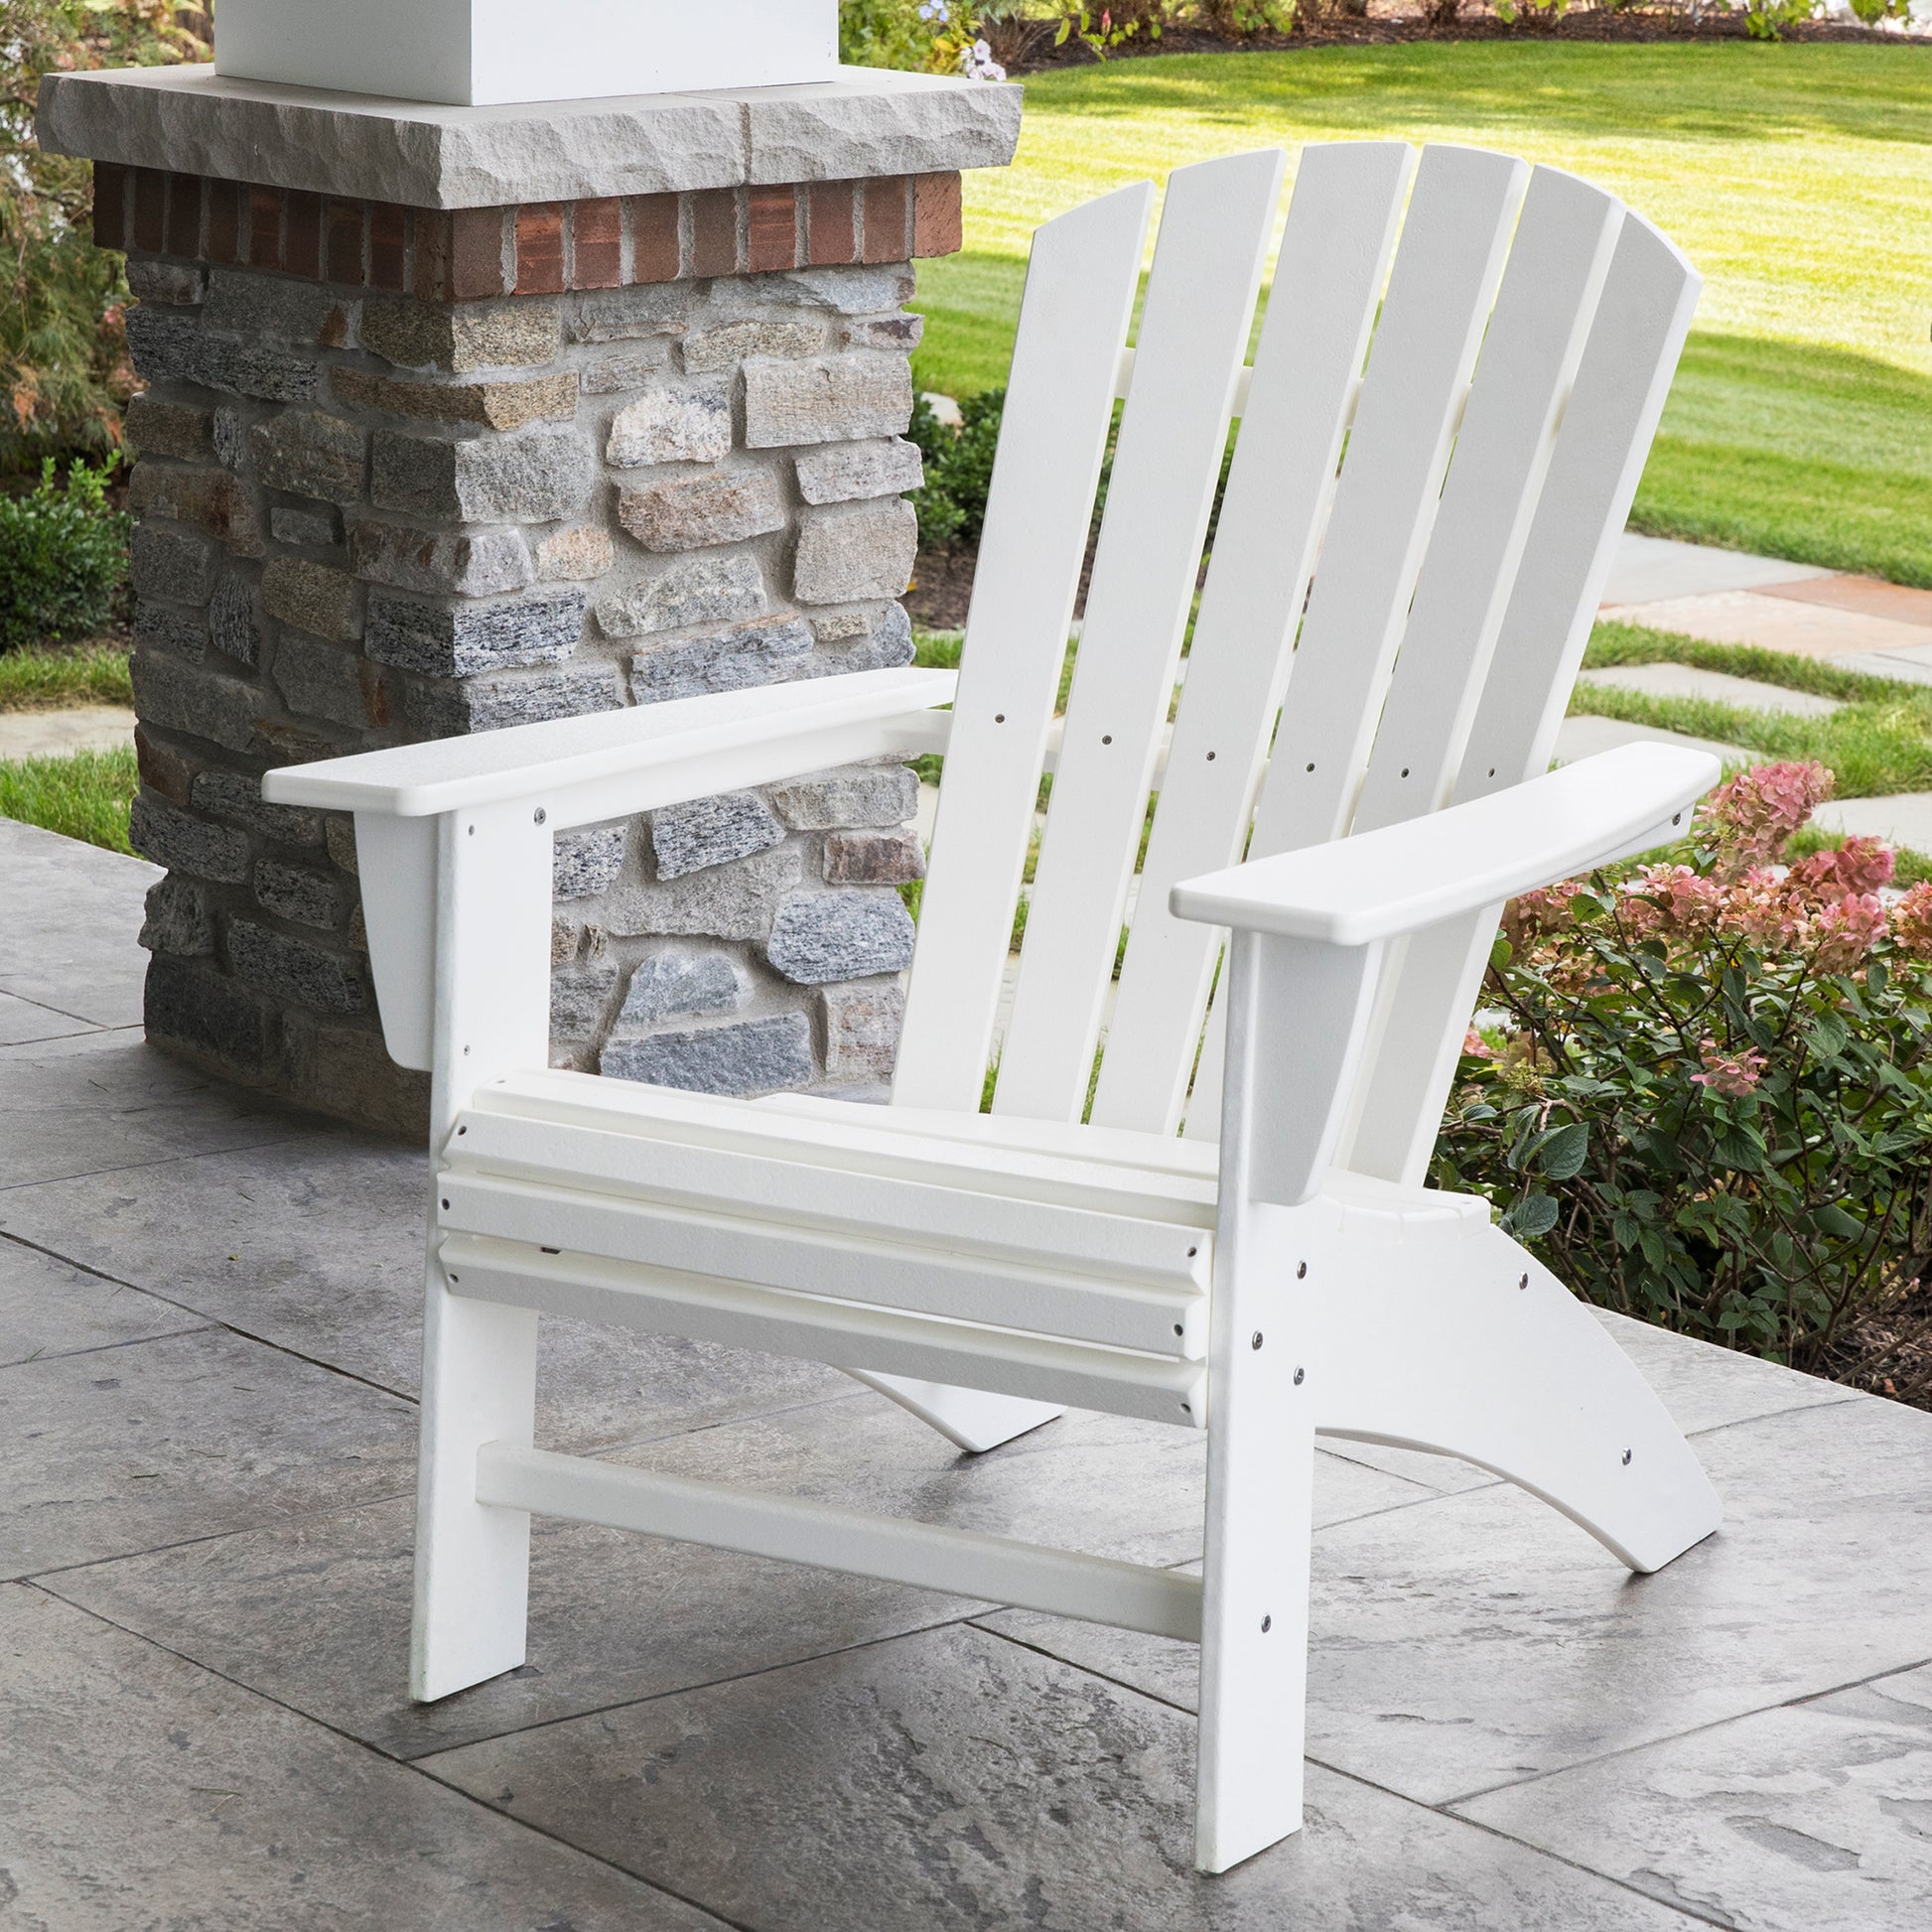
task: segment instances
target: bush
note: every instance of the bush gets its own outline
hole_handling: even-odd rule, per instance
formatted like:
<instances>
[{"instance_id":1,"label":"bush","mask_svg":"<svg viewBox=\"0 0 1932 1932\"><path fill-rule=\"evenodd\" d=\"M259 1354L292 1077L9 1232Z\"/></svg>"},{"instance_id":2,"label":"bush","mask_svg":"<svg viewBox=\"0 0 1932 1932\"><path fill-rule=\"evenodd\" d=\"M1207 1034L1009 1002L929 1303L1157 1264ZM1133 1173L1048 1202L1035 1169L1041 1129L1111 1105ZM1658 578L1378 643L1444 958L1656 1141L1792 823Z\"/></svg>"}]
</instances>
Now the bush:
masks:
<instances>
[{"instance_id":1,"label":"bush","mask_svg":"<svg viewBox=\"0 0 1932 1932\"><path fill-rule=\"evenodd\" d=\"M982 531L1004 405L1005 389L998 389L967 399L961 406L962 423L956 430L940 422L922 397L916 401L908 435L923 454L925 470L924 485L911 497L919 516L919 544L927 550L957 543L976 544Z\"/></svg>"},{"instance_id":2,"label":"bush","mask_svg":"<svg viewBox=\"0 0 1932 1932\"><path fill-rule=\"evenodd\" d=\"M1781 763L1746 771L1716 793L1672 861L1532 893L1510 906L1485 988L1492 1006L1466 1043L1432 1176L1439 1185L1482 1192L1563 1280L1590 1302L1805 1368L1821 1367L1851 1326L1909 1300L1932 1254L1932 885L1891 892L1892 854L1874 841L1855 839L1782 866L1776 862L1833 782L1824 766Z\"/></svg>"},{"instance_id":3,"label":"bush","mask_svg":"<svg viewBox=\"0 0 1932 1932\"><path fill-rule=\"evenodd\" d=\"M94 469L76 458L69 468L66 489L59 487L54 460L48 458L38 486L28 495L0 497L0 651L96 633L108 621L126 572L130 520L106 505L105 488L116 459Z\"/></svg>"},{"instance_id":4,"label":"bush","mask_svg":"<svg viewBox=\"0 0 1932 1932\"><path fill-rule=\"evenodd\" d=\"M840 60L846 64L920 70L929 66L937 27L943 24L943 14L935 17L931 0L840 0Z\"/></svg>"}]
</instances>

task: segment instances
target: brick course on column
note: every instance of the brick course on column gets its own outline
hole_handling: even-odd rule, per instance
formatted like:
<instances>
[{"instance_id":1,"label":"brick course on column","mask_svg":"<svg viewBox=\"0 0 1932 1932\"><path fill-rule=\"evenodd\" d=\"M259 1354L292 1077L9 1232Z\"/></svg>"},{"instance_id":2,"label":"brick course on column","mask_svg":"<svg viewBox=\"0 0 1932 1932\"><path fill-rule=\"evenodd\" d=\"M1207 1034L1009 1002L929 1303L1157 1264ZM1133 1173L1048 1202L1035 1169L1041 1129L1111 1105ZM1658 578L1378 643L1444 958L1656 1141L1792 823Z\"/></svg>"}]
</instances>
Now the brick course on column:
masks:
<instances>
[{"instance_id":1,"label":"brick course on column","mask_svg":"<svg viewBox=\"0 0 1932 1932\"><path fill-rule=\"evenodd\" d=\"M933 175L436 210L104 164L97 172L96 239L128 253L130 352L147 389L130 405L140 768L132 842L169 874L149 897L149 1036L325 1111L410 1129L420 1123L422 1084L387 1061L375 1015L349 824L261 803L264 769L386 744L906 661L917 453L909 444L912 256L958 247L959 176ZM897 888L921 872L911 774L891 763L706 799L556 841L552 1058L560 1065L733 1093L876 1089L890 1074L913 930Z\"/></svg>"}]
</instances>

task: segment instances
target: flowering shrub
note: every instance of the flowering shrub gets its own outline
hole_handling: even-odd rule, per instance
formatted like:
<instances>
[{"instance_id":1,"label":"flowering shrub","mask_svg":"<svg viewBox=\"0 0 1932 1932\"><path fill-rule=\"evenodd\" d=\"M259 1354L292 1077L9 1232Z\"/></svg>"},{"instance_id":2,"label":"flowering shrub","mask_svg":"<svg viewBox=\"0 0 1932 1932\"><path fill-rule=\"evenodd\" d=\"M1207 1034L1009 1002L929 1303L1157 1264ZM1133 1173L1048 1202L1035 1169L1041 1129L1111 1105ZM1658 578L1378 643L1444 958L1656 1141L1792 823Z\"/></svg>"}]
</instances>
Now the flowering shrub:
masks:
<instances>
[{"instance_id":1,"label":"flowering shrub","mask_svg":"<svg viewBox=\"0 0 1932 1932\"><path fill-rule=\"evenodd\" d=\"M1511 903L1484 988L1487 1007L1465 1044L1432 1178L1442 1186L1483 1192L1562 1279L1591 1302L1808 1368L1826 1363L1851 1326L1913 1296L1932 1247L1932 884L1897 893L1890 849L1866 838L1782 864L1787 844L1833 787L1824 766L1785 763L1748 769L1712 795L1674 861L1563 884Z\"/></svg>"}]
</instances>

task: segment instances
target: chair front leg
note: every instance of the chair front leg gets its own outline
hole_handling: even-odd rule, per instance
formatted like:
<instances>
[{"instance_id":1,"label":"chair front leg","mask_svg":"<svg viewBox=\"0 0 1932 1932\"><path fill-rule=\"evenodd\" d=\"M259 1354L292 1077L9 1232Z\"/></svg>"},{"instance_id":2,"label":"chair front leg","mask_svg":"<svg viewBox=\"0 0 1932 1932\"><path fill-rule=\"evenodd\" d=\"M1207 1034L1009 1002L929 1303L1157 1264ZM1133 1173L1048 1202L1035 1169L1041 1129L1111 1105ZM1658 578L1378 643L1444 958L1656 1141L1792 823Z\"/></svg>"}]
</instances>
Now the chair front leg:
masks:
<instances>
[{"instance_id":1,"label":"chair front leg","mask_svg":"<svg viewBox=\"0 0 1932 1932\"><path fill-rule=\"evenodd\" d=\"M430 1702L520 1666L525 1657L529 1516L477 1501L477 1451L493 1440L528 1446L533 1439L538 1314L465 1299L442 1268L435 1198L430 1212L410 1695ZM438 822L435 873L433 1054L431 1144L433 1181L472 1093L490 1079L547 1064L552 839L542 810L520 803L449 814Z\"/></svg>"}]
</instances>

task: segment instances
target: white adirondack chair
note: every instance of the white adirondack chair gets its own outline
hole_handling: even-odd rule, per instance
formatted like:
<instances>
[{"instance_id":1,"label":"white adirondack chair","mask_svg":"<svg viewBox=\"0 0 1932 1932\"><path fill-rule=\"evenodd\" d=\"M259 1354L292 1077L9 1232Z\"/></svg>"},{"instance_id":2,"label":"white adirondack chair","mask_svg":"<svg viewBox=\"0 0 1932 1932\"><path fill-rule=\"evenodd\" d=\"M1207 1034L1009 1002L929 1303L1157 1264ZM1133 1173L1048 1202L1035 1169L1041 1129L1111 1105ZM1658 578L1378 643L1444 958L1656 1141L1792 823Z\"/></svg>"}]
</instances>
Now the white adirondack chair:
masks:
<instances>
[{"instance_id":1,"label":"white adirondack chair","mask_svg":"<svg viewBox=\"0 0 1932 1932\"><path fill-rule=\"evenodd\" d=\"M1694 751L1639 745L1542 775L1697 297L1695 272L1651 226L1577 178L1484 151L1375 143L1306 149L1253 368L1243 366L1287 158L1266 150L1173 174L1135 349L1126 348L1154 191L1135 185L1050 222L1035 237L961 673L897 670L722 695L373 754L270 775L268 798L354 813L374 974L390 1052L432 1073L437 1205L429 1254L413 1695L434 1701L522 1663L532 1511L836 1568L1200 1642L1198 1865L1220 1871L1299 1826L1313 1439L1319 1434L1458 1454L1544 1497L1639 1572L1659 1568L1719 1526L1718 1499L1656 1398L1589 1312L1469 1199L1421 1185L1501 904L1510 895L1668 840L1719 767ZM947 759L892 1108L800 1096L735 1101L546 1069L551 840L560 830L848 762L932 749ZM1080 1406L1208 1432L1202 1578L564 1456L533 1447L534 1362L540 1311L809 1357L859 1374L975 1450ZM978 1112L1042 766L1055 780L991 1116ZM1054 700L1115 397L1126 403L1064 727ZM1242 425L1171 736L1167 727L1230 418ZM1096 1087L1095 1064L1150 791L1160 794Z\"/></svg>"}]
</instances>

